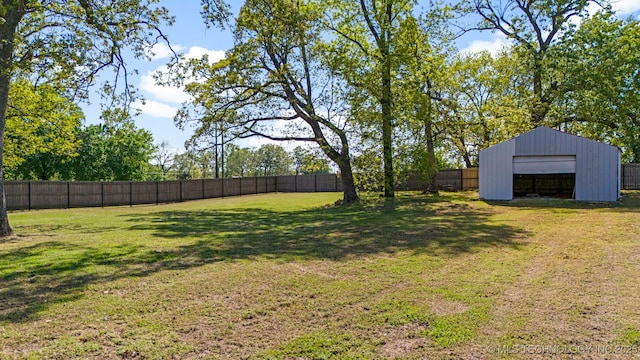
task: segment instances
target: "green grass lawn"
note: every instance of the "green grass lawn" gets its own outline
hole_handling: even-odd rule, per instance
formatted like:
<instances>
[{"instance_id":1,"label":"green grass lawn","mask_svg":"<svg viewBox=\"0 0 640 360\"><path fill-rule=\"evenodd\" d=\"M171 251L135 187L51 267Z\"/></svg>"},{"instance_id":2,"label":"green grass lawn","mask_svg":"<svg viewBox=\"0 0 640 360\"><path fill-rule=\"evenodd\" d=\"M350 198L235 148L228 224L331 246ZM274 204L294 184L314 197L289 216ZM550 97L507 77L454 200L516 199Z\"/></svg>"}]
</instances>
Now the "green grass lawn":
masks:
<instances>
[{"instance_id":1,"label":"green grass lawn","mask_svg":"<svg viewBox=\"0 0 640 360\"><path fill-rule=\"evenodd\" d=\"M571 201L537 199L490 203L474 200L478 193L443 193L439 196L401 193L394 202L367 195L360 205L335 207L341 193L270 194L162 205L21 212L9 213L17 237L0 241L0 359L134 358L139 359L367 359L550 358L553 351L574 351L567 358L627 358L640 347L640 192L628 192L620 204L588 204Z\"/></svg>"}]
</instances>

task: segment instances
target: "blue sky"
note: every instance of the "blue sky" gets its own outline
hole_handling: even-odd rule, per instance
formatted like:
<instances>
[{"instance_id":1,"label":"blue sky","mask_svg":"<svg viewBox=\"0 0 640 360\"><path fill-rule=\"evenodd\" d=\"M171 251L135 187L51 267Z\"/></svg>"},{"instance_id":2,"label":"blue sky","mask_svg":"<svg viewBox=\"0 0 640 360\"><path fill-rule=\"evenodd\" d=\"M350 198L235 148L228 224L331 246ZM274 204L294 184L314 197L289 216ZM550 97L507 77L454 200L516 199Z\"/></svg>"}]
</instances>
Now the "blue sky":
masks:
<instances>
[{"instance_id":1,"label":"blue sky","mask_svg":"<svg viewBox=\"0 0 640 360\"><path fill-rule=\"evenodd\" d=\"M154 49L155 56L152 62L130 60L128 67L139 69L139 75L132 77L130 81L139 89L141 94L146 100L146 104L137 103L132 105L143 112L135 119L136 125L151 132L156 143L165 141L178 152L184 152L184 143L191 135L191 129L180 130L174 125L173 118L181 103L189 98L180 89L155 85L152 76L154 72L163 68L171 55L166 46L159 46ZM173 48L189 57L198 57L208 53L210 59L222 59L225 53L233 44L229 28L225 31L215 28L207 29L200 16L200 1L192 0L163 0L162 3L176 19L175 24L171 27L163 29L167 35ZM473 32L463 36L457 41L460 51L479 51L484 50L495 51L507 44L506 39L498 34ZM640 0L621 0L612 4L621 16L633 16L640 19ZM84 107L88 123L97 123L99 115L99 104L95 103ZM268 141L254 139L238 144L242 146L257 146ZM237 10L243 1L230 1Z\"/></svg>"}]
</instances>

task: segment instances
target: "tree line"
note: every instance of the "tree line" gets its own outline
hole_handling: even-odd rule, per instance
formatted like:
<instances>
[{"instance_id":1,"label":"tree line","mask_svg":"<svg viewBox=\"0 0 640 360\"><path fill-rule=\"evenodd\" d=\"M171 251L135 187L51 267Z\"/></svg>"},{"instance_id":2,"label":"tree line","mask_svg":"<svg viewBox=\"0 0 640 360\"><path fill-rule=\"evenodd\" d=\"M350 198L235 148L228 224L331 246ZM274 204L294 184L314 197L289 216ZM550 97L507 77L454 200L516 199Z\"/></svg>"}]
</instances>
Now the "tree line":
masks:
<instances>
[{"instance_id":1,"label":"tree line","mask_svg":"<svg viewBox=\"0 0 640 360\"><path fill-rule=\"evenodd\" d=\"M243 177L314 174L329 174L331 170L328 160L316 151L297 146L289 152L282 146L275 144L264 144L257 148L241 147L231 143L217 153L211 150L188 151L180 154L172 152L165 141L158 145L151 162L151 167L147 179L156 180Z\"/></svg>"},{"instance_id":2,"label":"tree line","mask_svg":"<svg viewBox=\"0 0 640 360\"><path fill-rule=\"evenodd\" d=\"M539 126L547 126L619 146L625 161L640 161L640 52L640 28L638 19L618 17L606 0L478 0L441 3L410 0L246 0L236 14L223 0L201 0L203 21L210 27L231 27L235 42L222 61L213 63L207 58L184 60L177 53L166 75L158 77L158 84L182 86L191 97L174 117L178 128L193 124L196 130L188 145L195 149L212 149L217 176L231 173L222 164L224 143L253 136L314 144L340 171L346 203L358 201L354 173L366 174L383 188L384 196L393 198L395 181L410 171L433 179L439 167L451 164L474 166L482 149ZM4 193L2 179L20 174L30 164L40 163L29 174L44 173L44 152L75 157L53 166L54 170L76 178L84 169L78 162L85 158L103 159L107 146L123 148L135 142L125 132L144 138L144 131L132 129L126 108L137 95L126 79L133 70L127 67L124 50L139 58L148 58L152 45L168 40L161 29L174 21L169 12L153 0L45 2L18 0L0 3L0 162L0 193ZM454 39L472 30L499 33L510 43L499 52L460 53ZM79 110L74 104L82 100L99 84L105 101L104 124L78 129ZM11 234L4 197L0 197L0 234ZM98 84L98 75L112 70L114 81ZM28 159L11 158L16 151L31 152ZM124 166L128 152L115 161ZM144 147L143 154L152 156L153 148ZM48 128L38 126L43 122L55 125ZM92 144L82 154L82 144Z\"/></svg>"},{"instance_id":3,"label":"tree line","mask_svg":"<svg viewBox=\"0 0 640 360\"><path fill-rule=\"evenodd\" d=\"M83 125L84 115L80 108L53 87L21 80L11 87L6 118L6 133L4 149L4 179L16 180L142 180L148 170L148 162L154 150L152 134L146 130L137 128L127 112L121 109L103 112L102 123L90 125Z\"/></svg>"},{"instance_id":4,"label":"tree line","mask_svg":"<svg viewBox=\"0 0 640 360\"><path fill-rule=\"evenodd\" d=\"M178 153L164 141L155 145L152 134L145 129L137 128L130 114L120 109L104 112L100 124L83 125L84 116L80 108L50 87L22 81L11 86L6 127L4 177L9 180L64 180L87 181L129 181L258 176L267 176L329 173L330 169L327 159L316 151L298 146L289 152L278 144L265 144L257 148L246 148L230 143L220 149L188 147L186 152Z\"/></svg>"},{"instance_id":5,"label":"tree line","mask_svg":"<svg viewBox=\"0 0 640 360\"><path fill-rule=\"evenodd\" d=\"M620 19L607 2L578 0L510 1L475 0L452 5L431 3L419 9L415 0L310 1L284 0L246 0L234 21L235 44L223 60L212 64L207 58L178 63L176 73L167 83L182 85L192 97L175 116L176 125L195 124L197 138L207 137L210 128L223 129L229 139L256 135L276 140L295 140L315 143L342 173L345 203L358 200L353 172L367 174L384 189L384 196L392 197L397 178L416 171L431 180L443 164L477 165L479 151L539 126L547 126L619 146L626 161L640 161L639 109L640 105L640 52L640 27L637 19ZM455 37L469 31L489 31L502 34L510 43L498 52L460 52L455 46Z\"/></svg>"}]
</instances>

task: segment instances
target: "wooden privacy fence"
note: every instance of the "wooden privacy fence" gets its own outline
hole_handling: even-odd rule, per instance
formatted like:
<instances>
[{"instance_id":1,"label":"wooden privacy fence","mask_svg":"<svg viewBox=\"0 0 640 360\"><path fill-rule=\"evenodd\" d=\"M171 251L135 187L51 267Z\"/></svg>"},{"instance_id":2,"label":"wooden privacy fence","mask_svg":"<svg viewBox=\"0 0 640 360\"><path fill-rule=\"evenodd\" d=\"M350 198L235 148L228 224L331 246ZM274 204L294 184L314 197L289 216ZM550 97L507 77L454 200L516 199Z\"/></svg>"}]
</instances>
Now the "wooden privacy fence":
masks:
<instances>
[{"instance_id":1,"label":"wooden privacy fence","mask_svg":"<svg viewBox=\"0 0 640 360\"><path fill-rule=\"evenodd\" d=\"M622 167L622 188L626 190L640 190L640 163L632 163L630 164L624 164Z\"/></svg>"},{"instance_id":2,"label":"wooden privacy fence","mask_svg":"<svg viewBox=\"0 0 640 360\"><path fill-rule=\"evenodd\" d=\"M165 203L202 199L276 192L334 192L343 190L339 176L332 174L259 177L170 181L129 182L41 181L5 181L5 191L8 210L44 209L49 208L72 208ZM478 188L478 168L446 169L439 172L436 177L436 184L440 189L451 190L469 190ZM626 190L640 190L640 163L622 164L622 188ZM410 175L406 181L398 186L398 190L423 190L426 184L419 176Z\"/></svg>"},{"instance_id":3,"label":"wooden privacy fence","mask_svg":"<svg viewBox=\"0 0 640 360\"><path fill-rule=\"evenodd\" d=\"M477 189L479 184L478 179L478 168L468 168L466 169L446 169L440 170L436 176L436 184L439 189L456 191ZM427 183L420 175L414 174L410 174L405 182L399 185L397 189L404 190L422 190L426 188Z\"/></svg>"},{"instance_id":4,"label":"wooden privacy fence","mask_svg":"<svg viewBox=\"0 0 640 360\"><path fill-rule=\"evenodd\" d=\"M167 203L203 199L264 193L281 192L327 192L342 191L342 183L336 174L319 174L313 175L236 178L166 181L128 182L40 181L6 181L4 185L8 210L20 210L58 208L72 208Z\"/></svg>"},{"instance_id":5,"label":"wooden privacy fence","mask_svg":"<svg viewBox=\"0 0 640 360\"><path fill-rule=\"evenodd\" d=\"M436 177L436 183L440 189L461 190L465 190L478 189L479 185L478 168L467 168L465 169L446 169L439 172Z\"/></svg>"}]
</instances>

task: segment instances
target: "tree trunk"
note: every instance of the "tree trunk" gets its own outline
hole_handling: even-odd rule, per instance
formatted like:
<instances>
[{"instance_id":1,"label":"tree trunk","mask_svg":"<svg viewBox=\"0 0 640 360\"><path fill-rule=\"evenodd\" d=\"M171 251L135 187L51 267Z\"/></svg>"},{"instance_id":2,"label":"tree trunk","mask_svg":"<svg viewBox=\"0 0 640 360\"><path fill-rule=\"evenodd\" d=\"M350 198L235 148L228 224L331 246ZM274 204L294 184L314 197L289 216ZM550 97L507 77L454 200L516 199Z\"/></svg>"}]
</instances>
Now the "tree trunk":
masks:
<instances>
[{"instance_id":1,"label":"tree trunk","mask_svg":"<svg viewBox=\"0 0 640 360\"><path fill-rule=\"evenodd\" d=\"M19 22L24 14L21 4L16 4L12 5L3 5L7 8L4 17L4 23L0 23L0 237L6 237L12 235L13 231L9 224L4 184L4 175L3 162L5 135L6 115L13 64L12 60L14 45L15 32Z\"/></svg>"},{"instance_id":2,"label":"tree trunk","mask_svg":"<svg viewBox=\"0 0 640 360\"><path fill-rule=\"evenodd\" d=\"M531 125L535 128L542 126L549 110L549 103L543 93L542 76L543 71L542 66L542 54L537 53L534 55L533 82L533 95L534 97L531 112Z\"/></svg>"},{"instance_id":3,"label":"tree trunk","mask_svg":"<svg viewBox=\"0 0 640 360\"><path fill-rule=\"evenodd\" d=\"M436 183L437 169L437 161L435 153L435 148L433 130L432 125L431 119L430 115L427 121L426 120L425 133L427 141L427 150L432 169L431 168L432 174L427 190L430 193L438 193L438 188Z\"/></svg>"},{"instance_id":4,"label":"tree trunk","mask_svg":"<svg viewBox=\"0 0 640 360\"><path fill-rule=\"evenodd\" d=\"M465 150L463 154L463 159L466 168L470 168L473 167L469 153L469 152Z\"/></svg>"},{"instance_id":5,"label":"tree trunk","mask_svg":"<svg viewBox=\"0 0 640 360\"><path fill-rule=\"evenodd\" d=\"M470 154L466 146L466 143L464 137L460 136L458 139L459 143L458 148L462 155L466 168L468 168L472 167L472 164ZM489 140L485 140L485 144L487 144Z\"/></svg>"},{"instance_id":6,"label":"tree trunk","mask_svg":"<svg viewBox=\"0 0 640 360\"><path fill-rule=\"evenodd\" d=\"M350 204L358 202L359 198L356 189L352 171L349 159L342 159L339 165L338 163L341 173L341 179L343 187L343 202L346 204Z\"/></svg>"},{"instance_id":7,"label":"tree trunk","mask_svg":"<svg viewBox=\"0 0 640 360\"><path fill-rule=\"evenodd\" d=\"M322 151L339 167L341 174L343 189L343 202L347 204L355 203L359 201L356 189L352 171L349 148L347 138L345 133L337 129L333 132L337 134L341 141L341 147L340 152L333 148L326 140L323 135L319 126L312 126L316 135L317 143Z\"/></svg>"},{"instance_id":8,"label":"tree trunk","mask_svg":"<svg viewBox=\"0 0 640 360\"><path fill-rule=\"evenodd\" d=\"M393 198L395 195L394 190L395 186L393 166L393 143L392 134L393 130L392 123L392 102L391 79L391 61L388 49L384 50L383 55L382 84L382 95L381 99L382 119L383 164L384 168L384 196L387 198Z\"/></svg>"}]
</instances>

